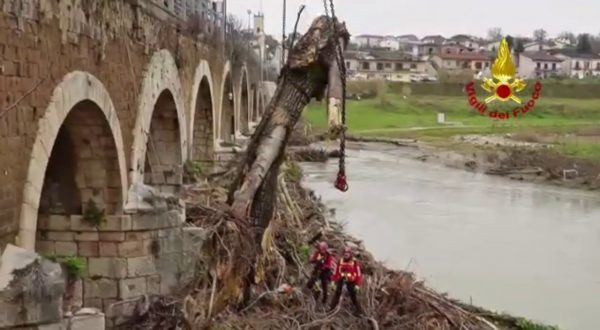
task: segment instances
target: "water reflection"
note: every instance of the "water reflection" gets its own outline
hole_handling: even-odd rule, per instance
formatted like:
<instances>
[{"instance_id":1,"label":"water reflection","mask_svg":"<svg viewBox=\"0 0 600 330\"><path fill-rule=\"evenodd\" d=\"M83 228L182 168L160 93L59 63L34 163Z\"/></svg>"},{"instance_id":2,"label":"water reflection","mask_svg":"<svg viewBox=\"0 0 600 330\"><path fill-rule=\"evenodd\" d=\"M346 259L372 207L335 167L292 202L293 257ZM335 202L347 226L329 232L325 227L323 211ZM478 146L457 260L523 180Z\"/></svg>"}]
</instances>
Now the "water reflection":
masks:
<instances>
[{"instance_id":1,"label":"water reflection","mask_svg":"<svg viewBox=\"0 0 600 330\"><path fill-rule=\"evenodd\" d=\"M374 150L351 150L348 165L350 191L340 194L332 186L337 164L305 164L306 184L322 196L325 203L336 209L337 219L347 224L346 228L350 233L363 239L368 248L381 260L398 269L410 268L436 288L449 292L455 297L491 308L510 312L553 323L568 329L600 329L596 316L600 304L600 194L511 181L501 178L465 172L414 160L410 149L394 149L387 147Z\"/></svg>"}]
</instances>

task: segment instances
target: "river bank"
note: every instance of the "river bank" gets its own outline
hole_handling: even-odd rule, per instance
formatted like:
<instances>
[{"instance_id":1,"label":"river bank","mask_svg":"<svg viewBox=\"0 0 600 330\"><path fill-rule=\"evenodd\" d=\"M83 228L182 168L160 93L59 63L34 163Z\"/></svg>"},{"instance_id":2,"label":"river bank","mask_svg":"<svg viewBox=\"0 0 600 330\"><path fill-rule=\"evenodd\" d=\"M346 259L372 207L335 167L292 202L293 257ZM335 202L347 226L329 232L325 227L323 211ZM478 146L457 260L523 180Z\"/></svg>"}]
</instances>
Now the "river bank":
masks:
<instances>
[{"instance_id":1,"label":"river bank","mask_svg":"<svg viewBox=\"0 0 600 330\"><path fill-rule=\"evenodd\" d=\"M474 304L559 325L565 329L583 330L597 328L595 310L600 307L594 297L600 293L600 287L596 279L600 262L595 252L599 247L596 234L600 228L600 198L595 193L529 183L452 168L435 161L423 162L417 159L421 152L414 148L383 144L361 146L350 144L346 161L349 189L346 193L337 192L331 185L338 167L334 158L326 164L304 163L305 186L316 191L328 207L335 209L336 220L344 223L346 232L363 240L367 249L391 268L413 271L435 289Z\"/></svg>"},{"instance_id":2,"label":"river bank","mask_svg":"<svg viewBox=\"0 0 600 330\"><path fill-rule=\"evenodd\" d=\"M265 253L257 259L253 255L256 250L251 243L252 231L247 222L232 218L225 202L225 188L231 179L231 172L209 181L204 179L187 188L187 224L202 232L203 242L199 247L197 275L195 280L178 295L171 297L155 297L150 299L128 326L137 329L174 329L183 327L191 329L410 329L488 329L555 329L535 324L524 319L500 315L453 300L428 288L410 272L390 270L372 256L361 241L345 233L343 227L335 220L316 194L300 185L303 175L296 161L287 161L280 181L277 202L277 215L264 238L261 248ZM308 256L312 248L310 241L317 235L328 241L333 249L338 252L346 245L354 246L362 263L367 279L361 290L360 300L368 317L358 318L352 315L353 309L345 302L331 313L327 313L304 288L310 269ZM244 290L248 272L256 264L252 290Z\"/></svg>"},{"instance_id":3,"label":"river bank","mask_svg":"<svg viewBox=\"0 0 600 330\"><path fill-rule=\"evenodd\" d=\"M357 149L370 143L381 143L401 147L407 147L414 150L414 158L424 162L434 162L453 168L461 169L472 172L504 177L513 180L595 191L600 189L600 161L565 155L554 148L550 144L522 141L510 134L500 135L457 135L446 141L434 143L415 139L401 139L381 137L359 136L349 135L348 139ZM335 151L337 147L336 143L326 142L315 149L325 148L327 154L336 156ZM325 141L325 136L318 134L314 140Z\"/></svg>"}]
</instances>

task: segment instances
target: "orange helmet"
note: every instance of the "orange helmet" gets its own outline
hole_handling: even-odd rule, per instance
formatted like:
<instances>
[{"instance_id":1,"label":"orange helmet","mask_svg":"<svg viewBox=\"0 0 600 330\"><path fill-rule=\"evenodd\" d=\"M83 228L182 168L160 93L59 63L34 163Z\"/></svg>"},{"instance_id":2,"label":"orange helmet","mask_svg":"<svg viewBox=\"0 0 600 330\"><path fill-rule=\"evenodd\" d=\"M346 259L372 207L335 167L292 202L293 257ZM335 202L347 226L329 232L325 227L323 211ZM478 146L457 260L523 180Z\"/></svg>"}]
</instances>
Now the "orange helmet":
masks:
<instances>
[{"instance_id":1,"label":"orange helmet","mask_svg":"<svg viewBox=\"0 0 600 330\"><path fill-rule=\"evenodd\" d=\"M319 241L318 247L319 251L323 252L327 250L328 250L329 247L328 246L327 242L323 241L321 241L320 243Z\"/></svg>"}]
</instances>

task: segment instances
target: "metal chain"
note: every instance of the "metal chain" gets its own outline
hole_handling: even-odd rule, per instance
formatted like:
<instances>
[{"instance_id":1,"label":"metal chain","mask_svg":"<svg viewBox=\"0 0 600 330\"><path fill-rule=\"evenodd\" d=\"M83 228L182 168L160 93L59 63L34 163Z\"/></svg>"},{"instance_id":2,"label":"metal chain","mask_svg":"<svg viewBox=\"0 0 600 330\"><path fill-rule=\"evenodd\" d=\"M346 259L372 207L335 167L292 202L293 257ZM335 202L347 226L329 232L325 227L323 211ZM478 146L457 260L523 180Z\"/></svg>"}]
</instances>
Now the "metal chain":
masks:
<instances>
[{"instance_id":1,"label":"metal chain","mask_svg":"<svg viewBox=\"0 0 600 330\"><path fill-rule=\"evenodd\" d=\"M335 9L333 0L329 0L329 4L331 11L331 18L329 15L327 3L327 0L323 0L326 15L329 19L334 33L334 40L336 55L336 64L338 65L342 87L342 130L340 138L340 153L338 175L338 181L342 176L344 183L346 174L345 167L345 159L346 155L345 151L346 147L346 75L346 70L342 47L340 43L340 36L337 27L337 18L335 14ZM345 188L346 190L348 188L346 183Z\"/></svg>"},{"instance_id":2,"label":"metal chain","mask_svg":"<svg viewBox=\"0 0 600 330\"><path fill-rule=\"evenodd\" d=\"M286 0L284 0L283 3L283 11L282 30L282 65L284 64L285 60L285 53L286 45L285 47L286 33L286 27L287 15L286 10L287 4Z\"/></svg>"}]
</instances>

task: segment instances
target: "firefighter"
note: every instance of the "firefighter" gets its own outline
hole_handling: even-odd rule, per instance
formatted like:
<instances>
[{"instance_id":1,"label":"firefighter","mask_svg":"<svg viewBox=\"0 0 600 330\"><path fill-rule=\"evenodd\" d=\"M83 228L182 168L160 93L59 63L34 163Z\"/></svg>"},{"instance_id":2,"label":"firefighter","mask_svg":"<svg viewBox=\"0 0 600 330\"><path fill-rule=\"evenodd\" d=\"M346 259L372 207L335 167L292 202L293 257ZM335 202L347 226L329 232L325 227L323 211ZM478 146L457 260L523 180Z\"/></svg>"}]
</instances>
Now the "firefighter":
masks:
<instances>
[{"instance_id":1,"label":"firefighter","mask_svg":"<svg viewBox=\"0 0 600 330\"><path fill-rule=\"evenodd\" d=\"M307 284L308 290L314 290L315 299L319 299L320 292L315 286L316 282L320 280L321 286L320 290L323 294L323 304L326 304L329 285L334 268L334 257L330 254L327 242L322 241L317 245L317 249L310 258L310 262L314 265L314 269L310 278Z\"/></svg>"},{"instance_id":2,"label":"firefighter","mask_svg":"<svg viewBox=\"0 0 600 330\"><path fill-rule=\"evenodd\" d=\"M357 295L362 281L362 276L360 266L357 260L356 260L350 247L346 247L343 252L343 256L339 261L332 279L337 287L331 304L330 310L335 309L339 303L343 288L345 285L356 311L356 316L361 316L363 313L362 309L358 301Z\"/></svg>"}]
</instances>

